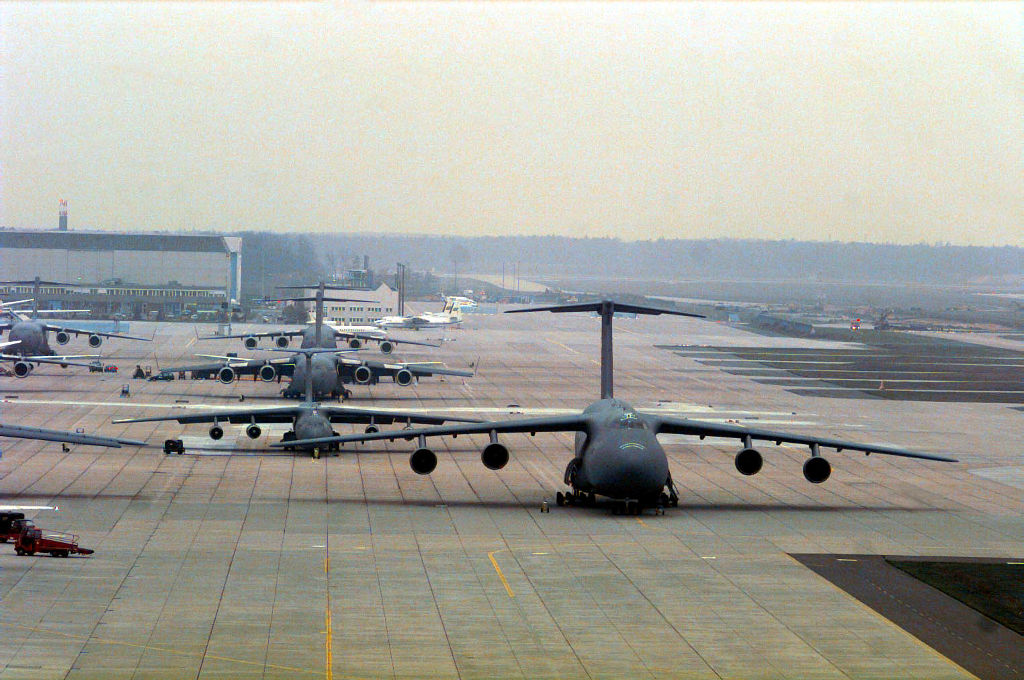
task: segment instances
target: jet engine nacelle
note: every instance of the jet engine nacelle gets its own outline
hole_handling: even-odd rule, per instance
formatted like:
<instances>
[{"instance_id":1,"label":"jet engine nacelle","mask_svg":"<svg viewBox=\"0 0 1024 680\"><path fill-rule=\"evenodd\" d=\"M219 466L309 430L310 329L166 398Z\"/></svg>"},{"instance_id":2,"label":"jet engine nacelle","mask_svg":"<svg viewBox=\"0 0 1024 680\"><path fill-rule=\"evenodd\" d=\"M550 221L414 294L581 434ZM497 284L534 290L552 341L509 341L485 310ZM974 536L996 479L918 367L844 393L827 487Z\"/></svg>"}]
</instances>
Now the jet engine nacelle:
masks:
<instances>
[{"instance_id":1,"label":"jet engine nacelle","mask_svg":"<svg viewBox=\"0 0 1024 680\"><path fill-rule=\"evenodd\" d=\"M258 344L258 339L253 336L248 336L243 339L243 346L248 350L253 350L257 348Z\"/></svg>"},{"instance_id":2,"label":"jet engine nacelle","mask_svg":"<svg viewBox=\"0 0 1024 680\"><path fill-rule=\"evenodd\" d=\"M734 462L737 470L742 474L748 476L756 474L762 469L763 463L763 459L760 453L756 449L750 448L744 448L736 454Z\"/></svg>"},{"instance_id":3,"label":"jet engine nacelle","mask_svg":"<svg viewBox=\"0 0 1024 680\"><path fill-rule=\"evenodd\" d=\"M401 386L408 386L412 384L414 377L410 370L404 368L397 371L394 375L394 382Z\"/></svg>"},{"instance_id":4,"label":"jet engine nacelle","mask_svg":"<svg viewBox=\"0 0 1024 680\"><path fill-rule=\"evenodd\" d=\"M70 334L64 330L60 330L55 334L55 338L56 342L60 345L66 345L70 340Z\"/></svg>"},{"instance_id":5,"label":"jet engine nacelle","mask_svg":"<svg viewBox=\"0 0 1024 680\"><path fill-rule=\"evenodd\" d=\"M289 344L289 340L287 336L279 336L275 339L275 343L277 347L282 349L287 348Z\"/></svg>"},{"instance_id":6,"label":"jet engine nacelle","mask_svg":"<svg viewBox=\"0 0 1024 680\"><path fill-rule=\"evenodd\" d=\"M415 473L422 475L430 474L436 468L437 462L437 458L432 450L425 448L418 448L410 455L410 466Z\"/></svg>"},{"instance_id":7,"label":"jet engine nacelle","mask_svg":"<svg viewBox=\"0 0 1024 680\"><path fill-rule=\"evenodd\" d=\"M261 428L255 424L251 424L247 426L245 431L247 436L251 439L258 439L261 434Z\"/></svg>"},{"instance_id":8,"label":"jet engine nacelle","mask_svg":"<svg viewBox=\"0 0 1024 680\"><path fill-rule=\"evenodd\" d=\"M235 379L235 371L231 367L225 366L217 371L217 377L219 381L225 384L231 384Z\"/></svg>"},{"instance_id":9,"label":"jet engine nacelle","mask_svg":"<svg viewBox=\"0 0 1024 680\"><path fill-rule=\"evenodd\" d=\"M352 338L348 340L348 344L349 348L358 350L358 349L362 348L362 341L357 338Z\"/></svg>"},{"instance_id":10,"label":"jet engine nacelle","mask_svg":"<svg viewBox=\"0 0 1024 680\"><path fill-rule=\"evenodd\" d=\"M33 367L29 362L17 361L14 365L14 375L18 378L26 378L31 372Z\"/></svg>"},{"instance_id":11,"label":"jet engine nacelle","mask_svg":"<svg viewBox=\"0 0 1024 680\"><path fill-rule=\"evenodd\" d=\"M481 460L485 467L491 470L500 470L509 462L509 451L505 446L497 442L490 442L482 451L481 456Z\"/></svg>"},{"instance_id":12,"label":"jet engine nacelle","mask_svg":"<svg viewBox=\"0 0 1024 680\"><path fill-rule=\"evenodd\" d=\"M215 440L219 440L223 437L224 433L223 429L218 425L213 425L209 431L209 435L211 439Z\"/></svg>"},{"instance_id":13,"label":"jet engine nacelle","mask_svg":"<svg viewBox=\"0 0 1024 680\"><path fill-rule=\"evenodd\" d=\"M271 382L277 377L277 370L273 365L265 364L259 368L258 373L260 380L267 382Z\"/></svg>"},{"instance_id":14,"label":"jet engine nacelle","mask_svg":"<svg viewBox=\"0 0 1024 680\"><path fill-rule=\"evenodd\" d=\"M803 474L808 481L815 484L819 484L825 481L830 477L831 471L831 466L827 460L820 456L808 458L803 465Z\"/></svg>"},{"instance_id":15,"label":"jet engine nacelle","mask_svg":"<svg viewBox=\"0 0 1024 680\"><path fill-rule=\"evenodd\" d=\"M394 344L389 341L382 341L379 347L381 352L387 355L391 354L394 350Z\"/></svg>"},{"instance_id":16,"label":"jet engine nacelle","mask_svg":"<svg viewBox=\"0 0 1024 680\"><path fill-rule=\"evenodd\" d=\"M366 426L365 431L366 434L374 434L379 432L380 430L378 426L374 424L370 424Z\"/></svg>"},{"instance_id":17,"label":"jet engine nacelle","mask_svg":"<svg viewBox=\"0 0 1024 680\"><path fill-rule=\"evenodd\" d=\"M356 382L360 384L367 384L371 381L373 374L371 369L364 365L360 365L353 371L353 377Z\"/></svg>"},{"instance_id":18,"label":"jet engine nacelle","mask_svg":"<svg viewBox=\"0 0 1024 680\"><path fill-rule=\"evenodd\" d=\"M88 338L88 343L90 347L94 348L98 348L102 344L103 340L102 336L91 334Z\"/></svg>"}]
</instances>

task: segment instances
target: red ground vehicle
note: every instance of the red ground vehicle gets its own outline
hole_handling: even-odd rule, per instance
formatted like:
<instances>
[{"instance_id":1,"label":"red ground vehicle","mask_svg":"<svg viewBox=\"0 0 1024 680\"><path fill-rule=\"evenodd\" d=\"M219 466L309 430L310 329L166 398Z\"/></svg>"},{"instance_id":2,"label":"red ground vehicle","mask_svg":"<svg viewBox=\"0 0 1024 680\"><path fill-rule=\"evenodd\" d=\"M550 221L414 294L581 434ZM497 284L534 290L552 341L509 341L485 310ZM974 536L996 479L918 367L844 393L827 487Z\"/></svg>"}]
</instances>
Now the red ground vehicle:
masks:
<instances>
[{"instance_id":1,"label":"red ground vehicle","mask_svg":"<svg viewBox=\"0 0 1024 680\"><path fill-rule=\"evenodd\" d=\"M78 535L41 529L33 524L31 520L18 519L11 523L21 529L15 540L15 552L20 556L46 552L55 557L67 557L72 554L92 555L94 550L78 547Z\"/></svg>"}]
</instances>

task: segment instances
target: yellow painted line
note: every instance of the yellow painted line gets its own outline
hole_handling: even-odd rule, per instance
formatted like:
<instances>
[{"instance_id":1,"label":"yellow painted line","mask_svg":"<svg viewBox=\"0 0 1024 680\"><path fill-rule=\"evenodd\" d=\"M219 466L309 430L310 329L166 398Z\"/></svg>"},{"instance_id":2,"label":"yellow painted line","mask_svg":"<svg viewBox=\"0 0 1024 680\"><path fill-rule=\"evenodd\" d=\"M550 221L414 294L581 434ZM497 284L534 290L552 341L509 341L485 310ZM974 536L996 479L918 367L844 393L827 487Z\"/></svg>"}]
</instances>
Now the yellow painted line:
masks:
<instances>
[{"instance_id":1,"label":"yellow painted line","mask_svg":"<svg viewBox=\"0 0 1024 680\"><path fill-rule=\"evenodd\" d=\"M551 340L550 342L564 349L569 352L575 354L579 353L575 350L562 343L557 341Z\"/></svg>"},{"instance_id":2,"label":"yellow painted line","mask_svg":"<svg viewBox=\"0 0 1024 680\"><path fill-rule=\"evenodd\" d=\"M330 558L328 552L324 559L324 569L326 585L325 629L324 631L325 637L325 680L333 680L333 652L332 648L333 634L330 586Z\"/></svg>"},{"instance_id":3,"label":"yellow painted line","mask_svg":"<svg viewBox=\"0 0 1024 680\"><path fill-rule=\"evenodd\" d=\"M333 667L332 644L332 620L330 604L330 600L328 596L328 604L326 610L326 614L325 625L326 623L325 648L326 661L325 670L325 680L333 680Z\"/></svg>"},{"instance_id":4,"label":"yellow painted line","mask_svg":"<svg viewBox=\"0 0 1024 680\"><path fill-rule=\"evenodd\" d=\"M509 597L514 599L514 593L493 554L500 551L492 551L488 553L488 557L500 579Z\"/></svg>"},{"instance_id":5,"label":"yellow painted line","mask_svg":"<svg viewBox=\"0 0 1024 680\"><path fill-rule=\"evenodd\" d=\"M187 349L193 345L196 341L197 339L198 338L194 337L186 344L185 349Z\"/></svg>"},{"instance_id":6,"label":"yellow painted line","mask_svg":"<svg viewBox=\"0 0 1024 680\"><path fill-rule=\"evenodd\" d=\"M24 625L0 621L0 625L27 630L32 632L56 635L68 639L83 641L89 643L107 644L166 653L179 656L196 657L194 653L158 646L137 644L93 637L74 635L51 629ZM201 658L223 661L245 665L312 675L318 675L318 671L268 663L255 662L206 653Z\"/></svg>"},{"instance_id":7,"label":"yellow painted line","mask_svg":"<svg viewBox=\"0 0 1024 680\"><path fill-rule=\"evenodd\" d=\"M636 520L639 524L645 527L647 527L648 526L644 520L638 517L637 516Z\"/></svg>"}]
</instances>

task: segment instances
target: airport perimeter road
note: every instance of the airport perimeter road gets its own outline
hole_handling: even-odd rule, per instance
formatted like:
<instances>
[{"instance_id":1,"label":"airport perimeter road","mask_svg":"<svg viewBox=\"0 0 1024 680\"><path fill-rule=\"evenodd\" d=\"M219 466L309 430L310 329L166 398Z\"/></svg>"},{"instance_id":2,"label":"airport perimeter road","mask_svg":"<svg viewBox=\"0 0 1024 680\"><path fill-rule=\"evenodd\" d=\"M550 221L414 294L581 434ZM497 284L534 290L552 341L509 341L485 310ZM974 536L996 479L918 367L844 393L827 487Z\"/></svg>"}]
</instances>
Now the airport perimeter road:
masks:
<instances>
[{"instance_id":1,"label":"airport perimeter road","mask_svg":"<svg viewBox=\"0 0 1024 680\"><path fill-rule=\"evenodd\" d=\"M135 364L162 366L192 359L193 352L246 354L239 343L195 342L192 326L160 325L153 347L111 342L103 347L122 371L115 376L42 366L29 379L2 378L2 416L7 422L146 439L183 438L188 454L166 456L157 448L104 450L30 441L0 440L0 505L57 505L58 511L28 511L42 527L81 534L81 545L97 550L91 558L16 557L9 544L0 548L0 678L165 678L610 678L917 678L931 680L973 676L789 556L794 553L1023 557L1024 465L1020 450L1021 412L997 403L929 403L800 395L661 349L655 343L830 348L819 343L756 336L716 323L685 318L616 319L616 395L640 408L660 408L684 415L903 446L960 457L961 463L945 464L823 450L835 469L827 483L812 486L800 474L805 448L764 446L765 469L747 478L733 468L734 442L663 437L682 501L663 516L614 517L609 510L553 507L573 441L569 435L506 436L513 460L500 472L487 471L478 458L485 436L435 440L439 467L425 478L409 470L410 441L353 448L323 460L253 452L280 438L285 426L267 427L255 442L227 424L224 440L211 442L203 426L145 423L111 426L111 419L197 408L280 404L277 383L195 381L147 382L128 379ZM402 354L404 358L463 367L481 357L476 378L354 388L354 404L434 409L496 417L512 412L539 414L579 408L597 398L599 320L589 315L470 315L442 349ZM134 323L131 330L149 336L154 326Z\"/></svg>"}]
</instances>

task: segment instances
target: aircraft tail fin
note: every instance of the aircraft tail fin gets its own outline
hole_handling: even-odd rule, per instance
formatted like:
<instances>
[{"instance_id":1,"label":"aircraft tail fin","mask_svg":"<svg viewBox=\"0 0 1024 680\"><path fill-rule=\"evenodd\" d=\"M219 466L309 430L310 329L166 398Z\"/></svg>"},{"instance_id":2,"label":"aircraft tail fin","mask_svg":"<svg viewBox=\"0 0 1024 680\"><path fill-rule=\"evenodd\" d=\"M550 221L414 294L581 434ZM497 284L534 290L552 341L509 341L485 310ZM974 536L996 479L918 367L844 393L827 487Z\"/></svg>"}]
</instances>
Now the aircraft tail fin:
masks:
<instances>
[{"instance_id":1,"label":"aircraft tail fin","mask_svg":"<svg viewBox=\"0 0 1024 680\"><path fill-rule=\"evenodd\" d=\"M613 398L613 357L612 320L616 312L634 314L660 315L665 314L700 318L704 318L703 315L668 309L619 302L609 299L590 302L566 304L513 310L508 310L504 313L523 313L545 311L556 313L579 312L597 312L601 318L601 399Z\"/></svg>"}]
</instances>

